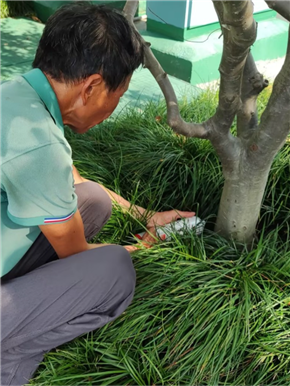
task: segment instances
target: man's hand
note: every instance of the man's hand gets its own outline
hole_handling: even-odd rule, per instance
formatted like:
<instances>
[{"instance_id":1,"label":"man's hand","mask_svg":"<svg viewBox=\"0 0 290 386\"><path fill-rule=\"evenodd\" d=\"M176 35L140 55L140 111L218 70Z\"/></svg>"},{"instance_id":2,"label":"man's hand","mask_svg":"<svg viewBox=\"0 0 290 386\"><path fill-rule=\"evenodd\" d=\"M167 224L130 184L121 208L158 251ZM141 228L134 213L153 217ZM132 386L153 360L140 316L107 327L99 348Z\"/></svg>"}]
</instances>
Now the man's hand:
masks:
<instances>
[{"instance_id":1,"label":"man's hand","mask_svg":"<svg viewBox=\"0 0 290 386\"><path fill-rule=\"evenodd\" d=\"M143 234L142 240L139 241L138 244L134 245L124 246L125 249L130 253L131 253L137 250L140 250L140 246L142 249L142 246L148 249L152 248L153 244L155 244L159 241L158 240L156 233L155 227L151 228L150 227L144 235Z\"/></svg>"},{"instance_id":2,"label":"man's hand","mask_svg":"<svg viewBox=\"0 0 290 386\"><path fill-rule=\"evenodd\" d=\"M176 210L170 210L172 211L157 212L151 217L147 224L147 229L152 228L156 226L163 226L177 220L178 219L183 218L187 218L195 216L195 212L180 211Z\"/></svg>"},{"instance_id":3,"label":"man's hand","mask_svg":"<svg viewBox=\"0 0 290 386\"><path fill-rule=\"evenodd\" d=\"M131 245L127 245L123 247L130 253L132 253L140 249L140 248L137 247L139 246Z\"/></svg>"}]
</instances>

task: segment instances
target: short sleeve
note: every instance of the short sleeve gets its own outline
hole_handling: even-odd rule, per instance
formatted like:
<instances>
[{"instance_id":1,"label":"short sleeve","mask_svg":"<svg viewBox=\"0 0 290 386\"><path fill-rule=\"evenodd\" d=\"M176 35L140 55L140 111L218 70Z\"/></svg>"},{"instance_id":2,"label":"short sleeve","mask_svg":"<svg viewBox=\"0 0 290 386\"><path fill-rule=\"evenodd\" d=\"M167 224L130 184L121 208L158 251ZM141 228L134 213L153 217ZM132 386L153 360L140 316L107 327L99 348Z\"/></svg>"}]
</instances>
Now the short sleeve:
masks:
<instances>
[{"instance_id":1,"label":"short sleeve","mask_svg":"<svg viewBox=\"0 0 290 386\"><path fill-rule=\"evenodd\" d=\"M2 184L6 192L8 201L8 215L11 220L17 224L24 226L32 226L44 224L65 222L70 219L77 209L77 197L75 193L72 171L72 166L71 149L64 143L58 142L39 147L6 162L2 167Z\"/></svg>"}]
</instances>

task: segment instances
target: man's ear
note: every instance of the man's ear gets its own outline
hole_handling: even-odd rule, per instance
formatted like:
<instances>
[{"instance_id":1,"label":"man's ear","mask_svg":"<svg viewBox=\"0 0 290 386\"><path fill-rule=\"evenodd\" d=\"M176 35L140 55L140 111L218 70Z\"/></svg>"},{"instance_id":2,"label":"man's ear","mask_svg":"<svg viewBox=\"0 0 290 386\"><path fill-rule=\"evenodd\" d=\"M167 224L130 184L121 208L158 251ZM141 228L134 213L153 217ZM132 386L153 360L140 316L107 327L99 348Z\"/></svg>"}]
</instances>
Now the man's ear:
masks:
<instances>
[{"instance_id":1,"label":"man's ear","mask_svg":"<svg viewBox=\"0 0 290 386\"><path fill-rule=\"evenodd\" d=\"M90 76L84 81L83 86L81 91L81 95L83 102L84 106L85 105L87 104L89 99L94 95L94 97L97 97L99 92L103 89L104 83L104 81L102 75L98 74L94 74Z\"/></svg>"}]
</instances>

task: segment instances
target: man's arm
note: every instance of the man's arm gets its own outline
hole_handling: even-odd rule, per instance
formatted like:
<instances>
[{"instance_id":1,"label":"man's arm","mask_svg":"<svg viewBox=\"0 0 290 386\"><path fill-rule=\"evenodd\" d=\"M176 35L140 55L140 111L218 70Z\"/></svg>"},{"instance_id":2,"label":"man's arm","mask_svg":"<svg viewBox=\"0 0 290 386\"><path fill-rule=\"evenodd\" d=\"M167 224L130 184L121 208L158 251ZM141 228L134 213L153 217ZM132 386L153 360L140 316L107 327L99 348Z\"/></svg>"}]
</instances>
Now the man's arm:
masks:
<instances>
[{"instance_id":1,"label":"man's arm","mask_svg":"<svg viewBox=\"0 0 290 386\"><path fill-rule=\"evenodd\" d=\"M146 218L151 217L155 212L153 211L149 212L145 209L139 206L130 204L130 202L126 200L122 197L114 192L104 187L103 185L99 184L100 187L105 190L110 197L113 203L115 202L126 210L130 210L133 214L139 218L146 216ZM73 175L75 183L76 184L84 182L89 181L89 180L82 177L79 173L77 169L73 165Z\"/></svg>"},{"instance_id":2,"label":"man's arm","mask_svg":"<svg viewBox=\"0 0 290 386\"><path fill-rule=\"evenodd\" d=\"M86 241L83 222L79 210L77 210L73 217L68 222L57 224L48 224L39 226L40 229L54 249L59 258L65 258L75 254L96 248L108 245L109 244L90 244ZM73 167L73 173L75 184L76 184L88 181L80 176L80 175L75 167ZM123 246L129 252L133 252L138 248L134 246ZM108 190L103 187L102 188L109 194ZM121 197L112 192L112 194L121 198ZM125 204L128 203L128 207L131 205L125 200Z\"/></svg>"},{"instance_id":3,"label":"man's arm","mask_svg":"<svg viewBox=\"0 0 290 386\"><path fill-rule=\"evenodd\" d=\"M126 200L117 194L99 184L108 194L113 202L117 203L126 210L130 210L137 218L142 218L146 217L147 221L147 229L151 230L156 226L163 226L181 218L187 218L195 216L195 212L182 211L176 210L172 210L163 212L159 212L149 211L143 208L136 205L132 205ZM73 165L73 175L75 183L80 183L84 182L89 181L81 176L75 167Z\"/></svg>"},{"instance_id":4,"label":"man's arm","mask_svg":"<svg viewBox=\"0 0 290 386\"><path fill-rule=\"evenodd\" d=\"M85 238L83 222L80 214L78 210L69 221L59 224L55 224L39 225L40 229L52 246L57 254L59 258L64 258L87 250L107 245L108 244L88 244Z\"/></svg>"}]
</instances>

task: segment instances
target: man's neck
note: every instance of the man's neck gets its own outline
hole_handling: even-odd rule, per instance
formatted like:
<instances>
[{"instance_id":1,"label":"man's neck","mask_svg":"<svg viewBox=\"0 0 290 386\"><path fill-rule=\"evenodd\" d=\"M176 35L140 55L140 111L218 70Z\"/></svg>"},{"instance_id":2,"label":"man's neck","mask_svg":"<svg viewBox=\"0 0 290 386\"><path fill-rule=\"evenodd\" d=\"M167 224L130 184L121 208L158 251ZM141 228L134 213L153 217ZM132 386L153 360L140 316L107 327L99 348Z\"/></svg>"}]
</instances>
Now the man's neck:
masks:
<instances>
[{"instance_id":1,"label":"man's neck","mask_svg":"<svg viewBox=\"0 0 290 386\"><path fill-rule=\"evenodd\" d=\"M56 96L58 102L64 125L69 125L74 123L72 120L72 113L77 95L80 93L81 85L76 84L76 85L58 81L54 79L48 74L44 72L44 76L45 75Z\"/></svg>"}]
</instances>

